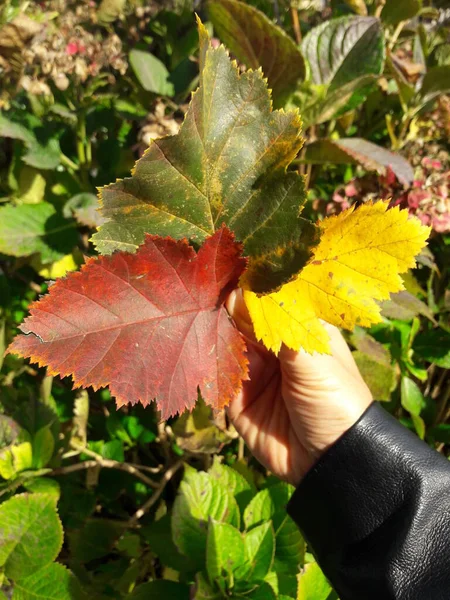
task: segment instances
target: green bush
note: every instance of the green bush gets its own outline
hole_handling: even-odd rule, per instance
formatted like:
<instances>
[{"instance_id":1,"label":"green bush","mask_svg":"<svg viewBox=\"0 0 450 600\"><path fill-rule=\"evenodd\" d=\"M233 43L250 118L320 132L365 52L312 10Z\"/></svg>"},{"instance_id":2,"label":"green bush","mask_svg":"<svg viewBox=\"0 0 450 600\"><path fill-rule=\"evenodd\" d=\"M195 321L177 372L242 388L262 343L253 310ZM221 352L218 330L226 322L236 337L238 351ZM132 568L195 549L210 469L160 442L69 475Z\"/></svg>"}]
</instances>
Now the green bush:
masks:
<instances>
[{"instance_id":1,"label":"green bush","mask_svg":"<svg viewBox=\"0 0 450 600\"><path fill-rule=\"evenodd\" d=\"M76 269L95 253L90 237L104 221L95 189L126 176L154 139L177 133L199 78L197 54L198 42L194 11L198 11L214 40L220 38L243 68L263 68L277 108L300 109L305 143L290 168L304 175L308 193L304 214L314 220L379 197L407 209L433 228L428 247L418 258L418 267L404 275L405 289L382 304L382 323L346 334L356 361L375 397L397 418L438 451L447 454L450 440L450 329L448 317L450 306L450 159L449 155L450 77L449 23L444 11L425 1L347 2L239 2L235 0L183 1L144 3L137 0L32 3L8 0L0 11L0 488L0 596L15 600L84 598L177 599L223 598L337 600L285 508L293 488L275 479L249 454L223 410L215 412L200 399L193 411L162 422L154 406L129 405L117 409L108 389L73 390L70 382L15 356L3 354L33 302L59 278Z\"/></svg>"}]
</instances>

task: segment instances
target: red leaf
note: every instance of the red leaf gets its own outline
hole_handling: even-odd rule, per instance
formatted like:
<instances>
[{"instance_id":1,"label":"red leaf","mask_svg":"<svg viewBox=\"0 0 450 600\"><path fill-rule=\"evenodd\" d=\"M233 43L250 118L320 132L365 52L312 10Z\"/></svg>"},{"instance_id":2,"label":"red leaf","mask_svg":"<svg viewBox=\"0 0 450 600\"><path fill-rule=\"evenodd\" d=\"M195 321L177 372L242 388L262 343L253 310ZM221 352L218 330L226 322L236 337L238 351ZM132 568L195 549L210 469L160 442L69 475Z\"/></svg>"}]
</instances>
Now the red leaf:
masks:
<instances>
[{"instance_id":1,"label":"red leaf","mask_svg":"<svg viewBox=\"0 0 450 600\"><path fill-rule=\"evenodd\" d=\"M50 374L72 375L76 386L99 388L108 385L119 406L140 401L145 405L156 398L164 419L195 405L198 385L206 402L217 408L224 406L235 397L247 375L246 343L230 321L223 304L226 294L235 286L247 263L240 255L242 247L227 228L222 228L204 242L198 253L184 240L180 241L148 235L135 254L120 252L88 261L81 271L56 282L45 297L31 306L30 315L19 328L26 334L17 337L7 350L49 367Z\"/></svg>"}]
</instances>

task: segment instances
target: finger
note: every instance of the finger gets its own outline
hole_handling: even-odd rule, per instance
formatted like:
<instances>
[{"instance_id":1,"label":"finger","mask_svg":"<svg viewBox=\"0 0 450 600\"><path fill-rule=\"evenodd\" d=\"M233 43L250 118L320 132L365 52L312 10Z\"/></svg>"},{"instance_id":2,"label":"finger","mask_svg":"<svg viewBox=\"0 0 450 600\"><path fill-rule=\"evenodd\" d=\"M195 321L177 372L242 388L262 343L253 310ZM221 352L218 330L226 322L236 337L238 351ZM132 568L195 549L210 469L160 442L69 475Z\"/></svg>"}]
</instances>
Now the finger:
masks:
<instances>
[{"instance_id":1,"label":"finger","mask_svg":"<svg viewBox=\"0 0 450 600\"><path fill-rule=\"evenodd\" d=\"M359 371L348 346L339 330L335 327L327 323L323 323L330 337L329 341L331 354L309 353L302 349L297 352L283 345L280 351L279 357L282 369L291 377L297 380L302 380L305 382L322 378L328 373L334 372L337 363L339 367L350 373L354 376L360 377Z\"/></svg>"},{"instance_id":2,"label":"finger","mask_svg":"<svg viewBox=\"0 0 450 600\"><path fill-rule=\"evenodd\" d=\"M254 332L253 324L248 310L243 298L242 289L235 289L230 294L225 302L225 306L230 316L231 316L239 330L244 336L255 343L257 342Z\"/></svg>"}]
</instances>

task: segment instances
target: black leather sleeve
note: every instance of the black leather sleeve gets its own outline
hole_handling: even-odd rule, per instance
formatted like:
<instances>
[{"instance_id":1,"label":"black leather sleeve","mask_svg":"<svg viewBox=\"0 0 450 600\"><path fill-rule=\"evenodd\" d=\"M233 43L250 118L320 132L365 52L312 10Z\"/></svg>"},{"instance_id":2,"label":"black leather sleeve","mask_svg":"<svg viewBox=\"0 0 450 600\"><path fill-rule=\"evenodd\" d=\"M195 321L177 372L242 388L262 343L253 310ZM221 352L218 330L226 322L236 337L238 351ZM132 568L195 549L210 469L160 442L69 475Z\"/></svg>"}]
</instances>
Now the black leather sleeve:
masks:
<instances>
[{"instance_id":1,"label":"black leather sleeve","mask_svg":"<svg viewBox=\"0 0 450 600\"><path fill-rule=\"evenodd\" d=\"M323 570L342 600L450 600L450 464L447 459L430 448L387 413L382 407L374 402L356 424L334 444L308 473L292 496L288 506L288 512L302 531Z\"/></svg>"}]
</instances>

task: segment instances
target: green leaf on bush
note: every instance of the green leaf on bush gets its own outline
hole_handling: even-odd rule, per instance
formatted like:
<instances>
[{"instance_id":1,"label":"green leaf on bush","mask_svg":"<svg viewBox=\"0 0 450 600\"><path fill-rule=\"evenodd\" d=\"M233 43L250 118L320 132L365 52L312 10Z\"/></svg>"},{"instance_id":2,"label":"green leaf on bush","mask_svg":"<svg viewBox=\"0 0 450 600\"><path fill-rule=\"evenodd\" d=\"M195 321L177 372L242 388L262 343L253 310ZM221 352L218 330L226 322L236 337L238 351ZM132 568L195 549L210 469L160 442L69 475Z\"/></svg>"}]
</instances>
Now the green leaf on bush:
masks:
<instances>
[{"instance_id":1,"label":"green leaf on bush","mask_svg":"<svg viewBox=\"0 0 450 600\"><path fill-rule=\"evenodd\" d=\"M298 528L286 512L286 506L294 488L286 483L281 482L260 491L247 506L244 512L244 522L247 530L265 522L272 520L275 533L276 542L275 561L276 571L282 573L296 568L304 561L305 543Z\"/></svg>"},{"instance_id":2,"label":"green leaf on bush","mask_svg":"<svg viewBox=\"0 0 450 600\"><path fill-rule=\"evenodd\" d=\"M127 600L189 600L190 596L189 586L185 584L177 582L165 580L158 580L139 585L127 598Z\"/></svg>"},{"instance_id":3,"label":"green leaf on bush","mask_svg":"<svg viewBox=\"0 0 450 600\"><path fill-rule=\"evenodd\" d=\"M422 392L415 382L406 376L403 376L401 382L401 402L403 407L413 416L418 417L425 406L425 401Z\"/></svg>"},{"instance_id":4,"label":"green leaf on bush","mask_svg":"<svg viewBox=\"0 0 450 600\"><path fill-rule=\"evenodd\" d=\"M53 170L59 165L61 152L58 139L50 139L44 144L40 144L31 128L16 122L12 121L0 113L0 137L12 138L24 142L27 150L23 157L23 161L30 166L40 169L48 169Z\"/></svg>"},{"instance_id":5,"label":"green leaf on bush","mask_svg":"<svg viewBox=\"0 0 450 600\"><path fill-rule=\"evenodd\" d=\"M149 52L133 49L129 55L130 64L137 78L145 90L163 96L174 96L174 87L169 78L170 75L164 63Z\"/></svg>"},{"instance_id":6,"label":"green leaf on bush","mask_svg":"<svg viewBox=\"0 0 450 600\"><path fill-rule=\"evenodd\" d=\"M275 537L272 523L269 521L253 528L249 531L245 533L244 541L245 551L245 565L240 568L237 574L238 579L250 582L255 581L261 581L265 579L273 565L275 550Z\"/></svg>"},{"instance_id":7,"label":"green leaf on bush","mask_svg":"<svg viewBox=\"0 0 450 600\"><path fill-rule=\"evenodd\" d=\"M177 440L177 444L184 450L191 452L213 454L219 452L226 442L231 441L227 433L217 426L214 421L213 412L211 407L205 404L204 400L200 397L192 411L182 413L173 427Z\"/></svg>"},{"instance_id":8,"label":"green leaf on bush","mask_svg":"<svg viewBox=\"0 0 450 600\"><path fill-rule=\"evenodd\" d=\"M242 535L238 529L227 523L223 523L210 519L208 527L206 561L206 567L209 579L211 583L216 583L225 594L229 588L231 588L235 573L242 565L246 559L245 547Z\"/></svg>"},{"instance_id":9,"label":"green leaf on bush","mask_svg":"<svg viewBox=\"0 0 450 600\"><path fill-rule=\"evenodd\" d=\"M369 171L376 171L384 175L387 167L390 167L400 181L407 185L412 183L414 176L414 171L408 161L401 156L388 150L361 138L342 138L338 140L322 139L317 141L307 146L305 158L305 162L316 164L330 163L339 164L359 164L365 169Z\"/></svg>"},{"instance_id":10,"label":"green leaf on bush","mask_svg":"<svg viewBox=\"0 0 450 600\"><path fill-rule=\"evenodd\" d=\"M313 93L312 97L303 96L299 93L294 94L291 100L292 105L296 106L300 109L303 125L305 130L312 125L320 124L334 118L365 99L365 95L364 91L370 88L377 78L375 75L363 75L332 91L328 91L326 85L313 85L309 87ZM313 95L315 91L318 95Z\"/></svg>"},{"instance_id":11,"label":"green leaf on bush","mask_svg":"<svg viewBox=\"0 0 450 600\"><path fill-rule=\"evenodd\" d=\"M14 584L13 600L85 600L86 597L77 578L66 567L61 564L55 563L50 564L36 571L27 577L21 579Z\"/></svg>"},{"instance_id":12,"label":"green leaf on bush","mask_svg":"<svg viewBox=\"0 0 450 600\"><path fill-rule=\"evenodd\" d=\"M422 332L417 335L414 341L413 346L414 353L420 358L445 369L450 369L450 332L438 328Z\"/></svg>"},{"instance_id":13,"label":"green leaf on bush","mask_svg":"<svg viewBox=\"0 0 450 600\"><path fill-rule=\"evenodd\" d=\"M234 469L222 464L216 457L209 471L209 474L216 479L233 494L240 508L242 513L249 502L256 493L256 488L246 479Z\"/></svg>"},{"instance_id":14,"label":"green leaf on bush","mask_svg":"<svg viewBox=\"0 0 450 600\"><path fill-rule=\"evenodd\" d=\"M14 478L16 475L33 467L33 460L32 445L28 440L4 449L0 453L0 474L3 479L8 480Z\"/></svg>"},{"instance_id":15,"label":"green leaf on bush","mask_svg":"<svg viewBox=\"0 0 450 600\"><path fill-rule=\"evenodd\" d=\"M49 263L60 259L70 252L78 240L74 222L64 219L51 204L44 202L40 203L15 206L9 205L0 208L0 252L14 256L28 256L36 253L40 254L43 263Z\"/></svg>"},{"instance_id":16,"label":"green leaf on bush","mask_svg":"<svg viewBox=\"0 0 450 600\"><path fill-rule=\"evenodd\" d=\"M52 457L55 445L55 441L49 425L37 431L33 438L32 447L33 445L33 468L40 469L46 466Z\"/></svg>"},{"instance_id":17,"label":"green leaf on bush","mask_svg":"<svg viewBox=\"0 0 450 600\"><path fill-rule=\"evenodd\" d=\"M299 583L297 600L327 600L328 597L332 589L320 568L318 564L314 562L307 565L299 577Z\"/></svg>"},{"instance_id":18,"label":"green leaf on bush","mask_svg":"<svg viewBox=\"0 0 450 600\"><path fill-rule=\"evenodd\" d=\"M229 58L223 46L213 49L204 26L200 25L200 87L193 96L187 115L178 135L155 140L137 163L132 177L124 179L102 189L102 214L108 220L92 238L101 253L110 253L116 249L133 251L143 242L145 233L171 236L177 239L187 237L199 244L225 223L232 229L250 259L245 278L255 292L266 292L279 286L298 272L309 258L316 230L312 223L298 216L305 200L303 179L295 172L286 172L286 168L296 155L302 144L300 133L300 118L296 112L272 111L266 83L260 71L240 74Z\"/></svg>"},{"instance_id":19,"label":"green leaf on bush","mask_svg":"<svg viewBox=\"0 0 450 600\"><path fill-rule=\"evenodd\" d=\"M266 582L264 582L253 591L246 595L242 597L249 600L278 600L271 586Z\"/></svg>"},{"instance_id":20,"label":"green leaf on bush","mask_svg":"<svg viewBox=\"0 0 450 600\"><path fill-rule=\"evenodd\" d=\"M199 572L196 577L195 592L195 600L222 600L224 596L223 596L222 592L218 590L217 586L213 587L210 583L206 576L203 572Z\"/></svg>"},{"instance_id":21,"label":"green leaf on bush","mask_svg":"<svg viewBox=\"0 0 450 600\"><path fill-rule=\"evenodd\" d=\"M402 291L392 294L389 300L384 301L382 304L382 315L389 318L410 321L416 316L420 314L428 318L431 322L435 323L434 315L429 306L425 303L406 290L402 290Z\"/></svg>"},{"instance_id":22,"label":"green leaf on bush","mask_svg":"<svg viewBox=\"0 0 450 600\"><path fill-rule=\"evenodd\" d=\"M62 526L57 514L56 507L57 498L53 495L27 493L17 495L0 505L0 565L4 570L7 577L16 580L32 575L39 569L54 560L59 553L63 540Z\"/></svg>"},{"instance_id":23,"label":"green leaf on bush","mask_svg":"<svg viewBox=\"0 0 450 600\"><path fill-rule=\"evenodd\" d=\"M302 50L309 63L312 84L328 84L331 92L364 75L378 75L382 73L384 61L384 37L380 22L377 18L360 16L345 16L326 21L313 29L305 37L302 44ZM363 54L365 60L360 60Z\"/></svg>"},{"instance_id":24,"label":"green leaf on bush","mask_svg":"<svg viewBox=\"0 0 450 600\"><path fill-rule=\"evenodd\" d=\"M105 519L91 519L86 521L83 527L70 535L70 543L71 553L73 557L77 562L84 563L106 556L112 549L117 541L124 532L124 525L122 522Z\"/></svg>"},{"instance_id":25,"label":"green leaf on bush","mask_svg":"<svg viewBox=\"0 0 450 600\"><path fill-rule=\"evenodd\" d=\"M161 518L142 527L141 532L144 539L148 542L150 549L160 560L162 564L169 568L179 572L195 572L195 565L191 564L192 557L183 555L179 551L173 541L171 531L171 521L172 515L168 513Z\"/></svg>"},{"instance_id":26,"label":"green leaf on bush","mask_svg":"<svg viewBox=\"0 0 450 600\"><path fill-rule=\"evenodd\" d=\"M442 94L450 92L450 65L444 65L442 66L437 66L429 69L423 79L421 88L419 92L419 97L421 101L422 105L433 100Z\"/></svg>"},{"instance_id":27,"label":"green leaf on bush","mask_svg":"<svg viewBox=\"0 0 450 600\"><path fill-rule=\"evenodd\" d=\"M60 493L60 487L58 481L51 479L47 477L37 477L33 479L28 479L23 482L22 485L26 490L30 492L56 496L54 497L59 501Z\"/></svg>"},{"instance_id":28,"label":"green leaf on bush","mask_svg":"<svg viewBox=\"0 0 450 600\"><path fill-rule=\"evenodd\" d=\"M286 97L296 88L297 82L305 78L305 64L303 56L295 42L281 28L276 25L262 12L249 4L235 0L211 0L208 4L208 12L217 34L220 39L235 56L249 68L254 69L261 67L271 89L275 104L281 106Z\"/></svg>"},{"instance_id":29,"label":"green leaf on bush","mask_svg":"<svg viewBox=\"0 0 450 600\"><path fill-rule=\"evenodd\" d=\"M105 220L99 213L99 199L95 194L85 192L77 194L68 200L63 207L63 216L66 218L71 218L72 216L81 224L92 228L96 228L103 224Z\"/></svg>"},{"instance_id":30,"label":"green leaf on bush","mask_svg":"<svg viewBox=\"0 0 450 600\"><path fill-rule=\"evenodd\" d=\"M422 6L422 0L386 0L386 1L381 12L381 19L388 25L396 25L400 22L409 20L418 14Z\"/></svg>"},{"instance_id":31,"label":"green leaf on bush","mask_svg":"<svg viewBox=\"0 0 450 600\"><path fill-rule=\"evenodd\" d=\"M388 401L393 390L396 386L396 375L395 370L389 360L378 360L376 356L359 351L356 351L352 353L359 370L371 392L373 397L380 401Z\"/></svg>"},{"instance_id":32,"label":"green leaf on bush","mask_svg":"<svg viewBox=\"0 0 450 600\"><path fill-rule=\"evenodd\" d=\"M230 491L206 472L187 472L180 486L180 490L173 507L172 526L172 536L175 543L181 553L189 557L199 570L203 568L205 563L208 522L210 518L239 527L240 518L238 505Z\"/></svg>"}]
</instances>

